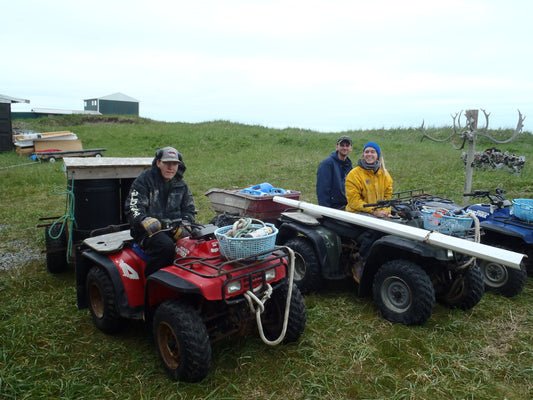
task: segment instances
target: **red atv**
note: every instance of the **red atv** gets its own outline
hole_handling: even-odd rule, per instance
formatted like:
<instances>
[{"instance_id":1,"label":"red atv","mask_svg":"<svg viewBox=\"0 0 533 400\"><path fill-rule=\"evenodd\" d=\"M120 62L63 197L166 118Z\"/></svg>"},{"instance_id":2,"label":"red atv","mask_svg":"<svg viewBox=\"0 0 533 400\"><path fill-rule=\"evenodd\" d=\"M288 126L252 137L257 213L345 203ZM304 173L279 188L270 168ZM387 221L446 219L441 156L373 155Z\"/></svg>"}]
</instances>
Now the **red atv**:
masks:
<instances>
[{"instance_id":1,"label":"red atv","mask_svg":"<svg viewBox=\"0 0 533 400\"><path fill-rule=\"evenodd\" d=\"M288 247L282 247L229 261L222 255L214 232L218 226L191 224L185 221L172 221L166 230L174 230L180 227L190 235L176 241L176 257L174 263L144 278L146 256L133 241L127 230L102 234L85 239L77 253L76 268L77 298L79 309L89 308L94 324L105 333L116 333L123 325L125 319L144 320L153 336L158 353L168 374L172 379L193 382L202 380L209 372L211 361L211 342L226 336L237 334L246 335L257 329L264 342L270 345L297 341L303 333L306 322L306 310L303 297L293 281L294 269L294 254Z\"/></svg>"}]
</instances>

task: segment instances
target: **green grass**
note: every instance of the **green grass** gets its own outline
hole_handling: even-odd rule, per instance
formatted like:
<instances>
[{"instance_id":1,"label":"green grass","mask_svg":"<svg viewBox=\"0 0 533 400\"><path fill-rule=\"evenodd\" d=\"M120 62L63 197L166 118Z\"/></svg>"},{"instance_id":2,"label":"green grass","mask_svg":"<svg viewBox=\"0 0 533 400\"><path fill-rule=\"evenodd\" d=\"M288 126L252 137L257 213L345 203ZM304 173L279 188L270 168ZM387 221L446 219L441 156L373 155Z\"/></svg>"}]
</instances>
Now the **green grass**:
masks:
<instances>
[{"instance_id":1,"label":"green grass","mask_svg":"<svg viewBox=\"0 0 533 400\"><path fill-rule=\"evenodd\" d=\"M65 197L53 193L54 188L67 186L60 162L25 165L29 160L14 153L0 153L0 257L20 250L21 246L33 250L34 260L0 272L0 398L5 399L53 398L58 399L345 399L528 399L533 397L533 313L531 309L533 285L530 277L523 293L512 299L487 293L476 307L467 313L437 305L431 318L423 327L408 327L384 321L371 299L357 297L350 281L330 286L322 293L306 297L308 324L299 343L274 347L265 346L257 336L229 339L214 344L212 369L206 379L196 384L169 381L141 324L131 323L123 334L106 336L93 326L88 311L76 309L75 275L72 267L66 274L52 275L46 272L43 228L36 228L40 217L64 215ZM182 152L188 168L185 177L193 192L201 222L208 222L214 214L204 193L212 187L229 188L269 182L278 187L301 190L303 200L316 203L315 182L317 164L331 152L340 133L324 133L295 129L278 130L219 121L198 124L166 123L123 117L90 118L74 117L15 122L19 126L39 131L72 130L82 139L84 148L105 147L104 156L129 157L152 157L156 148L172 144ZM380 143L397 191L418 188L462 202L464 171L459 152L448 143L421 141L417 129L348 131L354 141L353 162L368 139ZM533 173L529 163L533 156L533 136L524 133L511 143L497 147L528 158L520 176L504 171L475 171L473 189L493 189L499 185L508 191L508 198L533 197ZM495 147L492 143L480 139L477 150ZM445 135L447 128L431 130L433 135Z\"/></svg>"}]
</instances>

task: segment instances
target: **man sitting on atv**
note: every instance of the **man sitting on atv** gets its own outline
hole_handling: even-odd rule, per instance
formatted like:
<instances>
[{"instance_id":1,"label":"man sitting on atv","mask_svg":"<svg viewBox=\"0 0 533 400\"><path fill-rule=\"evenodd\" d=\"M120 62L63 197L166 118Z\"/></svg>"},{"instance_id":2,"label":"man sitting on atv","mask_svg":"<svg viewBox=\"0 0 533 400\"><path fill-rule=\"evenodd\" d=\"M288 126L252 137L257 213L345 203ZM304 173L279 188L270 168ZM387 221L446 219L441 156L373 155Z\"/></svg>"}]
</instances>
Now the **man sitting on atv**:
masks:
<instances>
[{"instance_id":1,"label":"man sitting on atv","mask_svg":"<svg viewBox=\"0 0 533 400\"><path fill-rule=\"evenodd\" d=\"M390 208L376 209L364 207L365 204L370 204L375 203L379 200L387 200L391 199L393 190L393 180L388 171L386 170L380 147L376 142L368 142L364 145L362 157L358 161L357 166L350 171L346 178L346 192L347 202L346 211L359 213L360 212L365 212L380 218L390 218ZM379 238L383 233L372 230L367 230L361 237L361 245L359 250L359 254L361 258L355 272L356 281L360 275L360 270L373 242Z\"/></svg>"},{"instance_id":2,"label":"man sitting on atv","mask_svg":"<svg viewBox=\"0 0 533 400\"><path fill-rule=\"evenodd\" d=\"M148 257L144 273L145 277L158 270L171 264L175 256L175 240L170 232L159 232L165 220L184 219L194 223L195 215L195 208L192 193L183 179L183 175L186 169L181 153L172 147L166 147L157 150L151 168L141 173L133 183L125 203L125 213L130 224L131 235Z\"/></svg>"}]
</instances>

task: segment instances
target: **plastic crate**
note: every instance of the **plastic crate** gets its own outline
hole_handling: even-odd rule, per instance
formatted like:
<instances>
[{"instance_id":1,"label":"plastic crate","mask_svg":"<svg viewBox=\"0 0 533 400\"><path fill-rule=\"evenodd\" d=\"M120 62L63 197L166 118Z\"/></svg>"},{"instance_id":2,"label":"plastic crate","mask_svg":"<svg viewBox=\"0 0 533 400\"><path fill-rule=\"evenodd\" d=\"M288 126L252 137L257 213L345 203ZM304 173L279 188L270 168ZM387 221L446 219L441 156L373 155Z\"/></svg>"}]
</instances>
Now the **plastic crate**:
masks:
<instances>
[{"instance_id":1,"label":"plastic crate","mask_svg":"<svg viewBox=\"0 0 533 400\"><path fill-rule=\"evenodd\" d=\"M529 222L533 222L533 199L514 199L513 202L513 211L515 216L519 219L523 221Z\"/></svg>"},{"instance_id":2,"label":"plastic crate","mask_svg":"<svg viewBox=\"0 0 533 400\"><path fill-rule=\"evenodd\" d=\"M463 234L472 227L473 218L466 216L466 213L462 212L461 216L449 215L440 211L429 209L425 210L421 210L423 218L424 229L433 231L437 231L444 234L454 234L458 235Z\"/></svg>"},{"instance_id":3,"label":"plastic crate","mask_svg":"<svg viewBox=\"0 0 533 400\"><path fill-rule=\"evenodd\" d=\"M274 250L278 229L272 224L266 223L265 225L272 229L272 233L265 236L254 238L235 238L227 236L225 233L229 231L232 227L232 225L221 227L215 230L215 235L218 240L221 253L226 259L231 260L248 257L264 252ZM272 253L266 253L257 257L260 259L265 258ZM251 226L258 228L264 227L259 224L254 224Z\"/></svg>"}]
</instances>

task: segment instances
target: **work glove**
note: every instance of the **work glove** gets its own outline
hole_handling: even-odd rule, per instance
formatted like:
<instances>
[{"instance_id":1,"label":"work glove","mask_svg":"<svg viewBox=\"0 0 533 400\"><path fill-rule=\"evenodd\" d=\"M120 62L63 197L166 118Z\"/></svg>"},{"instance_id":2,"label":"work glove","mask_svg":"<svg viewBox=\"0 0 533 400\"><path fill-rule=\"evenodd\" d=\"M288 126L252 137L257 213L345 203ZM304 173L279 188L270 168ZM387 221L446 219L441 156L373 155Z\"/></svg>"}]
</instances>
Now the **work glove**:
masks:
<instances>
[{"instance_id":1,"label":"work glove","mask_svg":"<svg viewBox=\"0 0 533 400\"><path fill-rule=\"evenodd\" d=\"M183 233L184 233L182 228L180 227L182 226L179 226L173 230L172 233L173 237L176 241L182 238Z\"/></svg>"},{"instance_id":2,"label":"work glove","mask_svg":"<svg viewBox=\"0 0 533 400\"><path fill-rule=\"evenodd\" d=\"M155 218L151 217L145 217L141 222L142 225L146 232L147 232L148 236L151 236L157 232L161 229L161 224L159 220Z\"/></svg>"}]
</instances>

